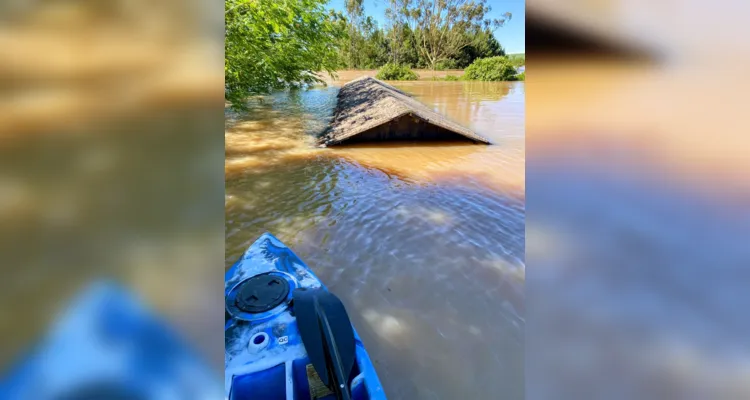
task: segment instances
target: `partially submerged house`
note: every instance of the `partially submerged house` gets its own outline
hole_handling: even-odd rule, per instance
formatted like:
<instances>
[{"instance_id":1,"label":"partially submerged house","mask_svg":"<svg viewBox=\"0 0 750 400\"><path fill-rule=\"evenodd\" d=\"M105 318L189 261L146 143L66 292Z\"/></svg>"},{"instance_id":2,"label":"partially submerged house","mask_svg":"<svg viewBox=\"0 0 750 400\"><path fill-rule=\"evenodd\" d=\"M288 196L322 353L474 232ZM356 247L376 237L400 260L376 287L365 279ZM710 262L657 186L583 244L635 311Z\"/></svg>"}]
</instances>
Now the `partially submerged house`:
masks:
<instances>
[{"instance_id":1,"label":"partially submerged house","mask_svg":"<svg viewBox=\"0 0 750 400\"><path fill-rule=\"evenodd\" d=\"M344 144L379 141L405 140L410 141L447 140L461 140L481 144L490 144L489 140L435 112L409 95L396 88L374 78L364 77L345 84L339 92L334 116L330 126L318 140L318 144L323 147Z\"/></svg>"}]
</instances>

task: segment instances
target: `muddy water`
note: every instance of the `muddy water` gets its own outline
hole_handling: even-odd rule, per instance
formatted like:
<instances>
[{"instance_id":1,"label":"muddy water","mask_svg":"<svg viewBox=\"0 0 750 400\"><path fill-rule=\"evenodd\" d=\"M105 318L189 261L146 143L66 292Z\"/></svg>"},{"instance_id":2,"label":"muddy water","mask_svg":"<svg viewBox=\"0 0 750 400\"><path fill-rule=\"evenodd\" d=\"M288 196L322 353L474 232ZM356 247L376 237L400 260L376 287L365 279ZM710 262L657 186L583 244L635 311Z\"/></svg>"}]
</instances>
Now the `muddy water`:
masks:
<instances>
[{"instance_id":1,"label":"muddy water","mask_svg":"<svg viewBox=\"0 0 750 400\"><path fill-rule=\"evenodd\" d=\"M494 146L449 144L368 146L322 149L312 147L313 136L322 130L331 116L339 83L309 91L276 94L255 100L247 113L226 112L226 268L265 230L274 233L308 263L331 290L342 298L370 353L389 398L398 399L510 398L521 399L524 395L524 218L524 83L416 82L395 84L437 110L493 140Z\"/></svg>"}]
</instances>

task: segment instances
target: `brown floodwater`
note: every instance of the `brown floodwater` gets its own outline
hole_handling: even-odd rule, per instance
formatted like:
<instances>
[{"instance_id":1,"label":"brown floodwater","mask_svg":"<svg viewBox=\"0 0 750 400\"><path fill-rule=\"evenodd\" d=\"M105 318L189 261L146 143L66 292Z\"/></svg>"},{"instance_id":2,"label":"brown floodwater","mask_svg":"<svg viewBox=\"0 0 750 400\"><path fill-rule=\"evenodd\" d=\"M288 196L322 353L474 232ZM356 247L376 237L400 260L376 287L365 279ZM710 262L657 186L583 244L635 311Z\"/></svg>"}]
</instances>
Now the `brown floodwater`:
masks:
<instances>
[{"instance_id":1,"label":"brown floodwater","mask_svg":"<svg viewBox=\"0 0 750 400\"><path fill-rule=\"evenodd\" d=\"M750 320L746 317L750 299L747 294L750 226L750 191L746 102L741 99L749 82L741 78L745 65L728 63L708 68L688 57L668 65L655 66L598 60L561 57L537 60L529 69L533 83L528 95L528 204L533 211L527 221L527 261L533 266L525 281L528 300L526 369L529 379L527 398L581 399L586 398L688 398L702 392L701 398L724 399L749 398ZM711 73L710 85L697 82L694 77Z\"/></svg>"},{"instance_id":2,"label":"brown floodwater","mask_svg":"<svg viewBox=\"0 0 750 400\"><path fill-rule=\"evenodd\" d=\"M226 269L230 266L259 235L268 230L291 247L344 302L369 351L389 399L524 398L524 304L523 287L525 278L524 115L525 83L415 81L393 83L430 106L492 140L493 146L452 143L367 145L321 149L311 145L332 116L339 84L360 75L360 71L339 74L339 79L328 86L305 91L279 93L252 100L247 113L226 112Z\"/></svg>"}]
</instances>

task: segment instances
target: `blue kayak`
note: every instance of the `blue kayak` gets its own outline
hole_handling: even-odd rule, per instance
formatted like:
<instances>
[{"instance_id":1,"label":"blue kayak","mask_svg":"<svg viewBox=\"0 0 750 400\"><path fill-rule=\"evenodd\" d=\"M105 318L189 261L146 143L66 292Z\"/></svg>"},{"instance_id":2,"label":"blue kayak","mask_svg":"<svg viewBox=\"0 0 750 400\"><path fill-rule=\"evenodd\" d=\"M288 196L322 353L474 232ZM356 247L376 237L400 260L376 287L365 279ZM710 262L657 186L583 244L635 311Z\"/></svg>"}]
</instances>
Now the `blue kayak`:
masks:
<instances>
[{"instance_id":1,"label":"blue kayak","mask_svg":"<svg viewBox=\"0 0 750 400\"><path fill-rule=\"evenodd\" d=\"M250 399L283 399L287 400L316 399L379 399L386 398L372 363L359 336L354 329L339 299L330 293L305 263L272 234L264 233L225 274L225 384L226 398L231 400Z\"/></svg>"},{"instance_id":2,"label":"blue kayak","mask_svg":"<svg viewBox=\"0 0 750 400\"><path fill-rule=\"evenodd\" d=\"M162 318L155 314L130 291L116 283L101 281L93 284L77 296L55 321L44 337L11 368L0 382L0 399L16 400L33 399L47 400L56 399L138 399L161 400L186 399L219 399L223 396L220 375L205 363Z\"/></svg>"}]
</instances>

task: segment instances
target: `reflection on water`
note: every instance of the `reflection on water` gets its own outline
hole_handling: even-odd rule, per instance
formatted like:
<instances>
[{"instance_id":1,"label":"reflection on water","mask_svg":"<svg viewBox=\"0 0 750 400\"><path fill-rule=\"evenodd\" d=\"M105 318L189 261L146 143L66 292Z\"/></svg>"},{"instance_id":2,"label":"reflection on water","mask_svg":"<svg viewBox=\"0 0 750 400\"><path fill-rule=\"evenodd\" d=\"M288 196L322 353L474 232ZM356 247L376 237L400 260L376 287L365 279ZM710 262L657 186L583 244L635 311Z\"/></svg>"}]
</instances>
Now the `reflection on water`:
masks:
<instances>
[{"instance_id":1,"label":"reflection on water","mask_svg":"<svg viewBox=\"0 0 750 400\"><path fill-rule=\"evenodd\" d=\"M438 145L398 146L398 150L391 148L381 151L381 147L335 148L334 152L341 156L353 158L364 164L402 175L423 179L438 180L450 177L473 180L481 180L485 186L491 186L519 198L524 197L524 83L466 82L462 83L448 82L407 82L396 85L426 103L432 105L433 109L473 129L490 140L496 146Z\"/></svg>"},{"instance_id":2,"label":"reflection on water","mask_svg":"<svg viewBox=\"0 0 750 400\"><path fill-rule=\"evenodd\" d=\"M274 233L305 259L331 290L343 299L375 362L389 398L401 399L458 398L523 398L524 264L524 111L522 83L412 82L397 85L437 110L489 137L496 145L484 146L453 143L410 146L399 144L320 149L312 147L312 138L326 126L335 106L336 87L269 96L251 103L248 114L226 113L226 267L230 266L252 241L265 230Z\"/></svg>"}]
</instances>

